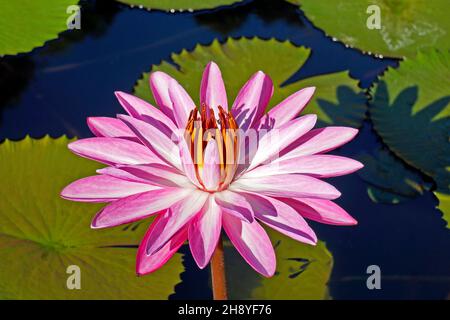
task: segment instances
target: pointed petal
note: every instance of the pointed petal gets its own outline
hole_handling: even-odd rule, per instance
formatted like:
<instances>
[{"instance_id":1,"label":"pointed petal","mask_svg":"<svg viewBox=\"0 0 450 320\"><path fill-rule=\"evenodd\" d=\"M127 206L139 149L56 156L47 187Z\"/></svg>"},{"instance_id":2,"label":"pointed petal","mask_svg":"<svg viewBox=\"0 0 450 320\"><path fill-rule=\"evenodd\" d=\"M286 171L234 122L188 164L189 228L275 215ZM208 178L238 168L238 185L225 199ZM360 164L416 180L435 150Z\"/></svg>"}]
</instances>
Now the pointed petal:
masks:
<instances>
[{"instance_id":1,"label":"pointed petal","mask_svg":"<svg viewBox=\"0 0 450 320\"><path fill-rule=\"evenodd\" d=\"M257 122L264 113L266 107L273 93L273 83L269 76L260 71L259 71L253 75L242 88L238 94L232 107L231 111L237 123L239 128L245 131L250 128Z\"/></svg>"},{"instance_id":2,"label":"pointed petal","mask_svg":"<svg viewBox=\"0 0 450 320\"><path fill-rule=\"evenodd\" d=\"M204 162L202 173L202 180L204 185L207 190L215 190L220 182L220 171L219 162L220 162L218 149L217 144L215 140L210 140L207 145L205 149Z\"/></svg>"},{"instance_id":3,"label":"pointed petal","mask_svg":"<svg viewBox=\"0 0 450 320\"><path fill-rule=\"evenodd\" d=\"M143 275L148 274L157 270L161 267L174 255L187 239L187 227L183 228L168 241L161 249L150 255L146 255L146 249L148 242L149 236L154 228L155 224L160 218L160 214L153 222L147 231L139 247L137 255L136 272L139 275Z\"/></svg>"},{"instance_id":4,"label":"pointed petal","mask_svg":"<svg viewBox=\"0 0 450 320\"><path fill-rule=\"evenodd\" d=\"M277 128L287 123L299 115L307 105L312 97L315 91L315 87L307 87L296 92L285 99L280 103L274 107L265 115L261 118L258 127L260 129L268 129Z\"/></svg>"},{"instance_id":5,"label":"pointed petal","mask_svg":"<svg viewBox=\"0 0 450 320\"><path fill-rule=\"evenodd\" d=\"M134 164L157 163L162 163L159 157L142 144L119 138L109 138L100 137L96 138L89 138L78 140L69 144L68 147L71 151L80 156L111 165L122 164Z\"/></svg>"},{"instance_id":6,"label":"pointed petal","mask_svg":"<svg viewBox=\"0 0 450 320\"><path fill-rule=\"evenodd\" d=\"M170 98L168 89L170 80L173 78L163 72L157 71L150 74L149 83L150 81L150 87L157 105L158 105L161 111L172 120L175 120L173 113L173 109L172 102Z\"/></svg>"},{"instance_id":7,"label":"pointed petal","mask_svg":"<svg viewBox=\"0 0 450 320\"><path fill-rule=\"evenodd\" d=\"M116 166L110 166L100 169L96 170L97 173L103 175L112 177L117 178L123 180L134 182L143 183L149 184L149 181L141 177L139 177L128 172Z\"/></svg>"},{"instance_id":8,"label":"pointed petal","mask_svg":"<svg viewBox=\"0 0 450 320\"><path fill-rule=\"evenodd\" d=\"M84 202L108 202L112 201L135 194L157 189L156 187L148 184L132 182L108 176L97 175L95 176L91 176L80 179L73 182L64 188L61 193L61 197L70 200Z\"/></svg>"},{"instance_id":9,"label":"pointed petal","mask_svg":"<svg viewBox=\"0 0 450 320\"><path fill-rule=\"evenodd\" d=\"M87 120L88 127L89 127L92 133L98 137L114 137L121 138L136 139L135 135L123 122L119 120L114 118L104 117L89 117Z\"/></svg>"},{"instance_id":10,"label":"pointed petal","mask_svg":"<svg viewBox=\"0 0 450 320\"><path fill-rule=\"evenodd\" d=\"M255 194L245 193L244 195L253 208L256 218L270 227L298 241L309 244L315 245L317 242L317 238L314 232L303 218L292 208L288 205L274 198L264 196Z\"/></svg>"},{"instance_id":11,"label":"pointed petal","mask_svg":"<svg viewBox=\"0 0 450 320\"><path fill-rule=\"evenodd\" d=\"M276 263L275 253L270 240L266 232L255 219L252 223L245 222L231 215L224 213L222 222L224 229L230 240L247 263L259 273L266 277L271 277L275 273Z\"/></svg>"},{"instance_id":12,"label":"pointed petal","mask_svg":"<svg viewBox=\"0 0 450 320\"><path fill-rule=\"evenodd\" d=\"M151 254L155 252L165 245L175 233L188 223L198 213L205 203L209 195L208 193L200 191L190 191L189 196L173 205L169 209L156 224L154 230L149 236L147 247L147 254Z\"/></svg>"},{"instance_id":13,"label":"pointed petal","mask_svg":"<svg viewBox=\"0 0 450 320\"><path fill-rule=\"evenodd\" d=\"M304 197L330 199L335 199L339 197L340 193L336 188L329 184L316 178L304 175L294 174L289 174L285 175L277 175L252 178L247 178L241 177L228 188L233 191L247 191L255 193L259 193L267 196L278 197Z\"/></svg>"},{"instance_id":14,"label":"pointed petal","mask_svg":"<svg viewBox=\"0 0 450 320\"><path fill-rule=\"evenodd\" d=\"M317 119L317 115L306 115L293 120L278 128L271 130L260 139L256 153L252 160L248 170L254 168L260 164L274 157L278 158L281 151L297 140L313 128Z\"/></svg>"},{"instance_id":15,"label":"pointed petal","mask_svg":"<svg viewBox=\"0 0 450 320\"><path fill-rule=\"evenodd\" d=\"M170 166L158 164L150 164L148 165L120 166L118 167L109 167L97 170L97 173L104 174L126 180L145 183L165 187L173 187L194 188L194 185L189 181L187 177L183 175L177 170Z\"/></svg>"},{"instance_id":16,"label":"pointed petal","mask_svg":"<svg viewBox=\"0 0 450 320\"><path fill-rule=\"evenodd\" d=\"M176 144L172 139L163 134L155 127L151 124L125 115L118 115L118 118L124 122L136 135L142 142L165 162L181 170L181 163L178 146Z\"/></svg>"},{"instance_id":17,"label":"pointed petal","mask_svg":"<svg viewBox=\"0 0 450 320\"><path fill-rule=\"evenodd\" d=\"M238 218L248 222L252 222L254 213L252 207L245 197L239 194L240 193L233 192L229 190L223 190L223 191L215 193L215 200L217 204L221 207L223 211L227 213L235 216Z\"/></svg>"},{"instance_id":18,"label":"pointed petal","mask_svg":"<svg viewBox=\"0 0 450 320\"><path fill-rule=\"evenodd\" d=\"M362 168L363 164L355 160L345 157L330 155L312 155L306 156L277 161L264 165L262 165L252 170L247 172L242 176L243 178L252 177L261 177L270 175L285 174L306 174L314 177L321 178L334 177L352 173Z\"/></svg>"},{"instance_id":19,"label":"pointed petal","mask_svg":"<svg viewBox=\"0 0 450 320\"><path fill-rule=\"evenodd\" d=\"M142 219L166 209L178 202L184 199L189 195L190 191L185 189L177 188L164 188L137 194L118 200L108 205L99 212L93 219L91 227L94 228L106 228L128 223Z\"/></svg>"},{"instance_id":20,"label":"pointed petal","mask_svg":"<svg viewBox=\"0 0 450 320\"><path fill-rule=\"evenodd\" d=\"M209 196L209 198L202 209L192 221L189 227L189 245L193 256L199 268L203 269L209 262L219 240L222 226L222 214L219 206L214 202L214 196Z\"/></svg>"},{"instance_id":21,"label":"pointed petal","mask_svg":"<svg viewBox=\"0 0 450 320\"><path fill-rule=\"evenodd\" d=\"M196 107L194 103L189 95L179 83L176 80L172 79L169 82L169 96L171 100L173 109L173 114L178 127L183 129L186 127L189 115L190 112Z\"/></svg>"},{"instance_id":22,"label":"pointed petal","mask_svg":"<svg viewBox=\"0 0 450 320\"><path fill-rule=\"evenodd\" d=\"M284 202L296 210L299 214L308 219L316 221L321 223L335 225L356 225L357 221L352 217L342 208L335 203L329 200L320 199L302 198L295 199L287 198L280 198L280 200Z\"/></svg>"},{"instance_id":23,"label":"pointed petal","mask_svg":"<svg viewBox=\"0 0 450 320\"><path fill-rule=\"evenodd\" d=\"M283 160L302 156L328 152L337 148L353 139L359 131L357 129L346 127L324 127L326 128L315 129L310 131L293 144L281 152L279 160Z\"/></svg>"},{"instance_id":24,"label":"pointed petal","mask_svg":"<svg viewBox=\"0 0 450 320\"><path fill-rule=\"evenodd\" d=\"M196 174L196 170L192 160L190 152L186 143L184 139L180 139L178 145L180 152L180 157L182 166L182 170L189 180L196 186L200 188L201 188L201 186L197 178Z\"/></svg>"},{"instance_id":25,"label":"pointed petal","mask_svg":"<svg viewBox=\"0 0 450 320\"><path fill-rule=\"evenodd\" d=\"M227 96L221 72L219 68L216 63L210 62L206 67L203 73L200 90L200 103L201 105L205 104L214 110L216 117L218 116L218 106L221 106L224 110L228 110Z\"/></svg>"},{"instance_id":26,"label":"pointed petal","mask_svg":"<svg viewBox=\"0 0 450 320\"><path fill-rule=\"evenodd\" d=\"M177 128L174 122L166 115L160 110L147 102L137 97L123 92L118 91L114 93L120 103L130 116L151 123L159 129L169 136L171 132L175 132Z\"/></svg>"}]
</instances>

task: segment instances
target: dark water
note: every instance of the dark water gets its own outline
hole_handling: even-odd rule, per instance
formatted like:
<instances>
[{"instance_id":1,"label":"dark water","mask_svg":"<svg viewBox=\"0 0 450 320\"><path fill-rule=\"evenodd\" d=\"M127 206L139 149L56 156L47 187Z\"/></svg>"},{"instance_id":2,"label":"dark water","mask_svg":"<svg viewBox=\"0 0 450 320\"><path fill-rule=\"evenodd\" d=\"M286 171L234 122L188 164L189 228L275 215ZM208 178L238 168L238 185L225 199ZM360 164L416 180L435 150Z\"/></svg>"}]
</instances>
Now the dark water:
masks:
<instances>
[{"instance_id":1,"label":"dark water","mask_svg":"<svg viewBox=\"0 0 450 320\"><path fill-rule=\"evenodd\" d=\"M111 1L82 1L82 30L65 32L60 38L28 54L0 59L0 139L21 139L25 136L40 137L46 134L56 137L63 135L86 137L91 135L85 123L86 116L112 116L122 111L113 94L116 89L131 92L135 82L152 65L168 59L171 53L193 48L197 43L208 44L215 38L222 40L228 37L255 36L266 38L288 39L294 43L312 48L312 56L301 71L293 76L292 81L314 75L348 69L353 77L359 79L362 88L368 88L388 66L398 66L398 61L372 57L334 42L312 26L295 7L281 1L258 0L210 12L171 14L129 8ZM446 299L450 292L450 234L435 207L437 202L430 191L416 199L397 205L374 204L367 196L366 185L357 174L332 180L344 196L337 201L360 222L357 227L335 227L311 223L320 238L325 241L334 258L334 267L330 283L330 293L334 299ZM185 257L186 270L173 298L211 298L207 271L199 271L188 253ZM353 156L373 150L381 143L373 131L371 123L366 121L358 138L337 152L342 155ZM379 265L382 273L382 290L368 290L366 286L366 267L373 264Z\"/></svg>"}]
</instances>

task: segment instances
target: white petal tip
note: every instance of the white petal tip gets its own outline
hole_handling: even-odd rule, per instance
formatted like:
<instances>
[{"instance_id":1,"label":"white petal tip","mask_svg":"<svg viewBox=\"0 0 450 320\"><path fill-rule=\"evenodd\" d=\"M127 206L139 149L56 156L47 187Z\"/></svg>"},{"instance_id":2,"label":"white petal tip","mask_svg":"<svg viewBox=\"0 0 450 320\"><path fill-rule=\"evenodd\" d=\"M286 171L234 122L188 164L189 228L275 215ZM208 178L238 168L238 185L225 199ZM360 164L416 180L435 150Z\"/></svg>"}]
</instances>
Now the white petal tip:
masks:
<instances>
[{"instance_id":1,"label":"white petal tip","mask_svg":"<svg viewBox=\"0 0 450 320\"><path fill-rule=\"evenodd\" d=\"M60 197L66 200L71 200L70 197L69 193L65 190L67 189L65 187L60 193Z\"/></svg>"},{"instance_id":2,"label":"white petal tip","mask_svg":"<svg viewBox=\"0 0 450 320\"><path fill-rule=\"evenodd\" d=\"M77 145L78 146L80 141L81 141L83 140L79 140L72 142L67 145L68 149L71 151L76 153L77 149Z\"/></svg>"},{"instance_id":3,"label":"white petal tip","mask_svg":"<svg viewBox=\"0 0 450 320\"><path fill-rule=\"evenodd\" d=\"M348 219L344 220L342 225L347 226L353 226L358 225L358 221L352 217L349 216Z\"/></svg>"},{"instance_id":4,"label":"white petal tip","mask_svg":"<svg viewBox=\"0 0 450 320\"><path fill-rule=\"evenodd\" d=\"M218 69L218 65L213 61L211 61L207 64L206 68L210 69L208 68L212 67L216 69Z\"/></svg>"},{"instance_id":5,"label":"white petal tip","mask_svg":"<svg viewBox=\"0 0 450 320\"><path fill-rule=\"evenodd\" d=\"M262 272L261 271L261 275L262 275L267 278L270 278L274 276L276 270L275 269L273 270L269 270Z\"/></svg>"},{"instance_id":6,"label":"white petal tip","mask_svg":"<svg viewBox=\"0 0 450 320\"><path fill-rule=\"evenodd\" d=\"M209 263L210 262L204 263L199 263L197 260L196 263L198 267L198 268L203 270Z\"/></svg>"},{"instance_id":7,"label":"white petal tip","mask_svg":"<svg viewBox=\"0 0 450 320\"><path fill-rule=\"evenodd\" d=\"M122 91L115 91L114 94L119 101L125 100L127 95L128 95L128 94Z\"/></svg>"},{"instance_id":8,"label":"white petal tip","mask_svg":"<svg viewBox=\"0 0 450 320\"><path fill-rule=\"evenodd\" d=\"M350 127L347 127L349 134L352 135L352 138L356 136L358 134L359 130L359 129L354 128Z\"/></svg>"},{"instance_id":9,"label":"white petal tip","mask_svg":"<svg viewBox=\"0 0 450 320\"><path fill-rule=\"evenodd\" d=\"M100 229L108 227L109 226L99 224L98 220L99 214L102 212L99 212L93 219L90 226L91 229Z\"/></svg>"},{"instance_id":10,"label":"white petal tip","mask_svg":"<svg viewBox=\"0 0 450 320\"><path fill-rule=\"evenodd\" d=\"M150 82L161 80L164 80L172 78L167 74L165 72L159 71L155 71L151 73L149 78Z\"/></svg>"}]
</instances>

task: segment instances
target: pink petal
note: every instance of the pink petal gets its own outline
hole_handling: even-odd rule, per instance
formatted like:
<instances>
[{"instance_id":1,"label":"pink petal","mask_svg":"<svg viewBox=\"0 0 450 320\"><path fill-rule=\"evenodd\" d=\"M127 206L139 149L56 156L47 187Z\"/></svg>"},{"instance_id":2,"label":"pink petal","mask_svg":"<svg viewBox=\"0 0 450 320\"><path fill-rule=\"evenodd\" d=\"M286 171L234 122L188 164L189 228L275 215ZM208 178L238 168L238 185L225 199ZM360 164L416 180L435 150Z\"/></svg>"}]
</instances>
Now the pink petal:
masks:
<instances>
[{"instance_id":1,"label":"pink petal","mask_svg":"<svg viewBox=\"0 0 450 320\"><path fill-rule=\"evenodd\" d=\"M170 136L170 132L175 132L177 128L174 122L170 118L157 108L153 106L147 102L137 97L123 92L117 91L115 93L118 100L130 116L153 124L157 127L167 135Z\"/></svg>"},{"instance_id":2,"label":"pink petal","mask_svg":"<svg viewBox=\"0 0 450 320\"><path fill-rule=\"evenodd\" d=\"M247 263L258 272L264 276L271 277L275 273L276 263L275 253L270 240L266 232L255 219L252 223L245 222L231 215L224 213L222 219L223 227L230 240Z\"/></svg>"},{"instance_id":3,"label":"pink petal","mask_svg":"<svg viewBox=\"0 0 450 320\"><path fill-rule=\"evenodd\" d=\"M99 212L93 219L91 227L94 228L103 228L115 226L128 223L142 219L166 209L178 202L188 197L190 192L188 189L174 188L164 188L150 191L129 196L116 201L108 205Z\"/></svg>"},{"instance_id":4,"label":"pink petal","mask_svg":"<svg viewBox=\"0 0 450 320\"><path fill-rule=\"evenodd\" d=\"M321 223L335 225L356 225L357 221L352 217L342 208L335 203L331 201L322 199L300 198L296 199L284 198L279 199L284 202L296 210L300 214L304 217L308 219L316 221Z\"/></svg>"},{"instance_id":5,"label":"pink petal","mask_svg":"<svg viewBox=\"0 0 450 320\"><path fill-rule=\"evenodd\" d=\"M227 97L225 86L223 81L221 72L219 68L216 63L210 62L206 67L203 73L200 89L200 103L212 108L217 118L218 115L218 106L220 106L226 111L228 110L228 106Z\"/></svg>"},{"instance_id":6,"label":"pink petal","mask_svg":"<svg viewBox=\"0 0 450 320\"><path fill-rule=\"evenodd\" d=\"M173 205L169 209L162 217L161 219L156 222L155 227L149 236L148 242L146 250L147 254L151 254L155 252L165 245L170 238L180 230L184 226L198 213L205 203L209 196L209 194L198 190L199 191L188 191L190 192L189 196Z\"/></svg>"},{"instance_id":7,"label":"pink petal","mask_svg":"<svg viewBox=\"0 0 450 320\"><path fill-rule=\"evenodd\" d=\"M305 156L283 160L275 161L266 165L263 165L245 173L242 177L244 178L251 177L258 177L281 174L307 174L319 178L323 178L339 176L349 174L362 168L363 164L355 160L345 157L330 155L312 155L308 156Z\"/></svg>"},{"instance_id":8,"label":"pink petal","mask_svg":"<svg viewBox=\"0 0 450 320\"><path fill-rule=\"evenodd\" d=\"M240 193L233 192L229 190L223 190L223 191L215 193L215 200L217 204L221 207L222 211L235 216L240 219L249 222L253 221L253 215L254 215L252 207L245 197L239 194Z\"/></svg>"},{"instance_id":9,"label":"pink petal","mask_svg":"<svg viewBox=\"0 0 450 320\"><path fill-rule=\"evenodd\" d=\"M279 160L294 158L302 156L321 153L325 153L335 149L346 143L354 138L358 132L357 129L346 127L324 127L326 128L315 129L306 134L288 148L287 148L281 152Z\"/></svg>"},{"instance_id":10,"label":"pink petal","mask_svg":"<svg viewBox=\"0 0 450 320\"><path fill-rule=\"evenodd\" d=\"M307 115L293 120L276 129L271 130L260 139L257 151L252 160L248 170L254 168L260 164L274 157L279 157L280 152L313 128L317 119L317 115Z\"/></svg>"},{"instance_id":11,"label":"pink petal","mask_svg":"<svg viewBox=\"0 0 450 320\"><path fill-rule=\"evenodd\" d=\"M145 183L165 187L173 187L194 188L194 185L183 175L177 170L170 166L158 164L150 164L148 165L120 166L118 167L109 167L97 170L97 173L113 176L121 179Z\"/></svg>"},{"instance_id":12,"label":"pink petal","mask_svg":"<svg viewBox=\"0 0 450 320\"><path fill-rule=\"evenodd\" d=\"M139 275L143 275L148 274L157 270L161 267L174 255L187 239L187 227L183 228L168 241L161 249L150 255L146 255L146 249L148 242L149 237L156 223L161 215L158 215L153 222L147 231L139 247L137 255L136 272Z\"/></svg>"},{"instance_id":13,"label":"pink petal","mask_svg":"<svg viewBox=\"0 0 450 320\"><path fill-rule=\"evenodd\" d=\"M151 124L128 116L122 115L118 115L118 118L124 122L136 135L141 141L144 144L158 155L159 155L162 160L181 170L181 163L178 146L176 144L173 140L165 135L155 127Z\"/></svg>"},{"instance_id":14,"label":"pink petal","mask_svg":"<svg viewBox=\"0 0 450 320\"><path fill-rule=\"evenodd\" d=\"M192 158L189 150L187 144L184 139L180 139L178 145L180 152L180 157L183 170L184 173L191 182L195 185L200 188L201 186L197 178L196 174L196 170L192 160Z\"/></svg>"},{"instance_id":15,"label":"pink petal","mask_svg":"<svg viewBox=\"0 0 450 320\"><path fill-rule=\"evenodd\" d=\"M189 227L189 243L192 254L198 266L202 269L208 264L213 253L217 245L217 243L220 237L222 224L222 214L219 206L215 202L213 196L209 196L209 198L202 209L192 221Z\"/></svg>"},{"instance_id":16,"label":"pink petal","mask_svg":"<svg viewBox=\"0 0 450 320\"><path fill-rule=\"evenodd\" d=\"M98 137L116 137L121 138L136 139L135 135L123 122L119 120L114 118L104 117L89 117L87 120L88 127L89 127L92 133Z\"/></svg>"},{"instance_id":17,"label":"pink petal","mask_svg":"<svg viewBox=\"0 0 450 320\"><path fill-rule=\"evenodd\" d=\"M112 201L138 193L158 189L154 186L147 184L132 182L108 176L97 175L83 178L73 182L64 188L61 193L61 197L69 200L85 202L107 202Z\"/></svg>"},{"instance_id":18,"label":"pink petal","mask_svg":"<svg viewBox=\"0 0 450 320\"><path fill-rule=\"evenodd\" d=\"M202 172L202 180L204 185L207 190L215 190L220 182L220 162L218 149L215 140L210 140L207 145L205 149L204 164Z\"/></svg>"},{"instance_id":19,"label":"pink petal","mask_svg":"<svg viewBox=\"0 0 450 320\"><path fill-rule=\"evenodd\" d=\"M242 88L238 94L232 107L231 111L237 123L239 128L245 131L258 121L264 113L266 107L273 93L273 83L269 76L260 71L259 71L253 75Z\"/></svg>"},{"instance_id":20,"label":"pink petal","mask_svg":"<svg viewBox=\"0 0 450 320\"><path fill-rule=\"evenodd\" d=\"M173 78L163 72L157 71L152 73L151 73L149 81L150 83L150 87L157 105L158 105L161 111L172 120L175 120L173 113L173 109L172 102L170 98L168 89L170 80Z\"/></svg>"},{"instance_id":21,"label":"pink petal","mask_svg":"<svg viewBox=\"0 0 450 320\"><path fill-rule=\"evenodd\" d=\"M149 184L149 181L145 179L132 174L116 166L112 166L108 167L96 170L97 173L99 174L113 177L128 181Z\"/></svg>"},{"instance_id":22,"label":"pink petal","mask_svg":"<svg viewBox=\"0 0 450 320\"><path fill-rule=\"evenodd\" d=\"M261 118L257 127L261 129L277 128L292 120L300 114L309 102L313 95L315 91L315 87L308 87L303 89L296 92L285 99L280 103L274 107L265 115Z\"/></svg>"},{"instance_id":23,"label":"pink petal","mask_svg":"<svg viewBox=\"0 0 450 320\"><path fill-rule=\"evenodd\" d=\"M252 206L256 218L272 228L298 241L309 244L315 245L317 242L317 238L314 232L303 218L290 206L276 199L259 195L246 193L244 195Z\"/></svg>"},{"instance_id":24,"label":"pink petal","mask_svg":"<svg viewBox=\"0 0 450 320\"><path fill-rule=\"evenodd\" d=\"M113 165L118 164L134 164L157 163L163 163L158 156L157 156L142 144L119 138L111 138L100 137L96 138L89 138L78 140L69 144L68 147L71 151L80 156L104 163Z\"/></svg>"},{"instance_id":25,"label":"pink petal","mask_svg":"<svg viewBox=\"0 0 450 320\"><path fill-rule=\"evenodd\" d=\"M173 112L174 117L178 127L183 129L186 127L189 115L192 110L196 107L194 103L189 95L177 81L172 78L169 82L169 96L172 102Z\"/></svg>"},{"instance_id":26,"label":"pink petal","mask_svg":"<svg viewBox=\"0 0 450 320\"><path fill-rule=\"evenodd\" d=\"M247 191L255 193L259 193L267 196L278 197L304 197L330 199L335 199L339 197L340 193L336 188L329 184L316 178L304 175L294 174L286 174L252 178L247 178L241 177L230 185L229 189L233 191Z\"/></svg>"}]
</instances>

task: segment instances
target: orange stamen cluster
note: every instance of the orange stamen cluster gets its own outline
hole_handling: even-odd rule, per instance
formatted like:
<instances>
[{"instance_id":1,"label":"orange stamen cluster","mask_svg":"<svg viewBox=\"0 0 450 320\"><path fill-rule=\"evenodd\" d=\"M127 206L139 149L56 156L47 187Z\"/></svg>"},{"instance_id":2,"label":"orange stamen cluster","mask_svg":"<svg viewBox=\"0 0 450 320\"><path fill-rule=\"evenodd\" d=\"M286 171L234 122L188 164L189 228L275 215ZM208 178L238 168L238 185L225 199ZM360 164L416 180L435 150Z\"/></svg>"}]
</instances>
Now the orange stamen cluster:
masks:
<instances>
[{"instance_id":1,"label":"orange stamen cluster","mask_svg":"<svg viewBox=\"0 0 450 320\"><path fill-rule=\"evenodd\" d=\"M200 109L200 111L196 108L191 111L187 122L185 138L190 148L191 155L196 171L197 178L202 186L204 185L202 181L202 172L204 164L204 151L209 141L214 140L217 145L219 157L220 175L220 182L217 190L222 190L232 182L237 167L238 157L238 128L235 120L231 113L226 111L219 105L217 116L212 109L203 104Z\"/></svg>"}]
</instances>

